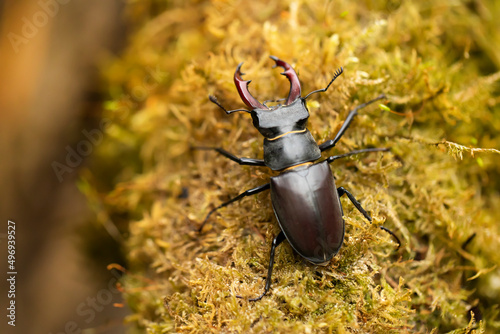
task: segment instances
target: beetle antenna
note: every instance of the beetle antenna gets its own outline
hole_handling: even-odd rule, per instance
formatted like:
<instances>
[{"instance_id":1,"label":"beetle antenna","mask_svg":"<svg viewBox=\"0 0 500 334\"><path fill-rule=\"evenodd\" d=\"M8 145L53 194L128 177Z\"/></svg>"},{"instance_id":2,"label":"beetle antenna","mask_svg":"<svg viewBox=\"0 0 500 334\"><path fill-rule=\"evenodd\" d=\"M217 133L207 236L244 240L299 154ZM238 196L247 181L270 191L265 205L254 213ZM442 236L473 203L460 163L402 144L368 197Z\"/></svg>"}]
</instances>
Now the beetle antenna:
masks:
<instances>
[{"instance_id":1,"label":"beetle antenna","mask_svg":"<svg viewBox=\"0 0 500 334\"><path fill-rule=\"evenodd\" d=\"M234 113L232 112L242 111L250 113L251 111L246 109L242 109L230 110L229 111L220 104L215 96L211 95L209 95L209 100L213 103L215 104L223 110L227 114Z\"/></svg>"},{"instance_id":2,"label":"beetle antenna","mask_svg":"<svg viewBox=\"0 0 500 334\"><path fill-rule=\"evenodd\" d=\"M305 100L311 95L315 93L324 92L328 91L327 90L330 86L343 72L343 67L340 67L334 74L334 76L327 86L325 88L317 90L311 92L302 99Z\"/></svg>"}]
</instances>

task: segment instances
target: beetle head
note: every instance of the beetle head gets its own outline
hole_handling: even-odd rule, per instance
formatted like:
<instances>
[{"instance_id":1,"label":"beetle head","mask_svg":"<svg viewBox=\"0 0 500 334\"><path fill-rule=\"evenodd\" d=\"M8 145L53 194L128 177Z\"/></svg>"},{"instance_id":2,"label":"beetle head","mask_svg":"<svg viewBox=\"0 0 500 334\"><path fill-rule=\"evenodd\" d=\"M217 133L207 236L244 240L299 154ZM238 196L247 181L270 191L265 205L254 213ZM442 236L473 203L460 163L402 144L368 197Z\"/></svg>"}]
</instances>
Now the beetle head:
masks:
<instances>
[{"instance_id":1,"label":"beetle head","mask_svg":"<svg viewBox=\"0 0 500 334\"><path fill-rule=\"evenodd\" d=\"M248 89L248 86L251 81L249 80L243 80L241 76L245 74L241 72L241 67L243 63L240 63L237 68L234 75L234 80L236 87L243 102L249 107L253 109L260 109L269 110L269 108L260 102L251 95ZM278 66L283 68L285 71L280 74L285 75L290 82L290 89L289 94L284 105L288 105L294 102L301 94L301 89L299 80L297 75L293 68L287 63L274 56L270 56L276 63L274 67Z\"/></svg>"}]
</instances>

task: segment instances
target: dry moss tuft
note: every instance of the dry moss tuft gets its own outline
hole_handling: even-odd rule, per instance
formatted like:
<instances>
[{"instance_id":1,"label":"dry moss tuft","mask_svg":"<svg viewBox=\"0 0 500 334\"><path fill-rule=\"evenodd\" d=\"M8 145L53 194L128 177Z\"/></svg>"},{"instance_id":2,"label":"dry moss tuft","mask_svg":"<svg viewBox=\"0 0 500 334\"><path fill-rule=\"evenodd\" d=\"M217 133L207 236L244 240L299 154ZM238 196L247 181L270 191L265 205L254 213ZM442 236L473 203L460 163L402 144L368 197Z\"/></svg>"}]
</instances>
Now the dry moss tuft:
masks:
<instances>
[{"instance_id":1,"label":"dry moss tuft","mask_svg":"<svg viewBox=\"0 0 500 334\"><path fill-rule=\"evenodd\" d=\"M500 50L499 2L491 1L242 1L153 1L129 2L129 15L137 28L124 55L106 67L110 96L105 115L110 121L105 142L99 146L93 169L85 173L82 189L99 189L98 193L86 191L95 202L101 223L130 223L124 248L129 260L128 273L122 282L127 302L133 313L128 320L151 333L189 332L288 333L396 333L409 332L494 333L500 330L498 310L500 268L499 188L500 102L499 90ZM279 232L267 194L261 194L225 208L212 217L201 236L194 231L211 208L243 190L262 184L273 174L264 168L241 167L211 152L190 152L190 144L220 146L243 157L262 157L262 141L247 114L224 115L206 96L214 93L227 108L243 106L231 80L236 66L242 60L253 95L262 100L285 97L289 83L273 69L268 55L276 55L296 67L305 93L325 86L337 68L343 65L345 72L326 93L313 96L309 102L311 134L321 143L337 132L351 108L384 92L388 97L384 105L365 107L331 155L365 147L392 147L389 153L360 156L333 163L337 184L351 190L375 220L370 226L349 202L342 200L347 228L344 247L327 268L308 265L285 244L278 248L271 292L256 304L238 299L234 295L254 296L262 292L272 237ZM376 228L383 224L400 236L404 245L397 253L391 237Z\"/></svg>"}]
</instances>

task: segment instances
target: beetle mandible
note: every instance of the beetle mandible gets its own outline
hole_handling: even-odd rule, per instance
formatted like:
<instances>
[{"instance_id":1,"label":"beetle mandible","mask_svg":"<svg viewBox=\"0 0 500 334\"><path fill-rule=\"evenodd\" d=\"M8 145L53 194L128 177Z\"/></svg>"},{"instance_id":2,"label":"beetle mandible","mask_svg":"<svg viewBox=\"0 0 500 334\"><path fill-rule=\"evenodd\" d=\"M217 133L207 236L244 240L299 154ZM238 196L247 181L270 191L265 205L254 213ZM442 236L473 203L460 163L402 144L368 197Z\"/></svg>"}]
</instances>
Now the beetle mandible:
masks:
<instances>
[{"instance_id":1,"label":"beetle mandible","mask_svg":"<svg viewBox=\"0 0 500 334\"><path fill-rule=\"evenodd\" d=\"M242 80L241 63L237 66L234 76L234 82L242 100L251 110L244 109L228 110L221 105L214 96L209 96L210 101L214 103L228 114L238 111L250 112L255 127L264 137L264 159L238 157L221 148L215 147L193 147L202 150L213 150L241 165L265 166L275 171L279 171L279 175L270 178L270 182L248 190L225 202L210 211L199 228L200 232L210 216L217 210L243 198L270 189L273 209L281 230L279 234L272 241L268 271L264 291L261 295L248 300L253 301L260 300L270 289L272 272L276 247L286 239L297 253L314 265L327 265L343 244L345 225L340 197L346 195L357 209L368 221L372 221L371 217L350 192L343 187L337 188L329 164L338 159L361 153L387 151L389 148L371 148L352 151L341 155L331 156L320 162L314 163L321 158L321 152L333 148L344 134L359 110L374 102L385 98L384 94L358 106L352 110L334 138L318 145L306 127L309 116L306 101L312 94L326 92L330 85L344 72L342 67L336 71L332 79L325 88L313 91L301 98L301 87L297 74L289 64L275 56L271 56L277 66L284 68L283 74L290 82L290 91L285 103L269 108L265 102L261 103L250 94L248 87L250 81ZM396 235L383 226L379 227L388 232L397 240L399 249L400 242Z\"/></svg>"}]
</instances>

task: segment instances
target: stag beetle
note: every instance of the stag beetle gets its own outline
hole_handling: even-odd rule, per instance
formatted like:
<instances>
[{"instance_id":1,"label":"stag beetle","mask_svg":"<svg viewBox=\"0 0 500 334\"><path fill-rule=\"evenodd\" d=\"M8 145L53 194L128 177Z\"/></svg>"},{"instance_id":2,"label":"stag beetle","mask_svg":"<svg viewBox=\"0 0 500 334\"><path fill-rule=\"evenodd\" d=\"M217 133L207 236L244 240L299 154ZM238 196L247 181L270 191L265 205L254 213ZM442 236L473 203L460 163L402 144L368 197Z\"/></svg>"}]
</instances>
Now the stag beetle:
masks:
<instances>
[{"instance_id":1,"label":"stag beetle","mask_svg":"<svg viewBox=\"0 0 500 334\"><path fill-rule=\"evenodd\" d=\"M313 163L321 157L321 152L333 148L344 134L359 110L374 102L386 98L383 94L355 108L350 112L335 138L318 145L306 127L309 114L305 101L313 94L327 91L330 86L343 72L342 67L335 72L333 78L325 88L313 91L301 98L301 87L297 74L289 64L271 55L276 66L284 68L283 74L290 82L290 90L285 102L274 107L268 107L265 102L261 103L250 94L248 87L250 81L242 80L241 63L237 66L234 76L234 82L242 100L251 110L244 109L228 110L222 106L214 96L209 96L210 101L214 103L228 114L238 111L250 112L255 127L264 137L264 159L237 157L222 148L214 147L193 147L202 150L213 150L241 165L265 166L281 174L270 178L270 182L248 190L225 202L210 211L199 228L200 232L212 213L221 208L241 199L270 189L273 209L281 230L272 242L268 271L264 291L260 296L248 300L252 301L260 300L270 289L272 272L276 247L287 239L294 250L308 261L316 265L326 265L339 250L343 244L345 225L340 197L346 195L363 216L371 222L371 217L349 191L342 187L337 188L329 164L338 159L362 153L388 151L388 148L371 148L352 151L341 155L331 156L320 162ZM391 235L400 243L396 235L386 228L380 227Z\"/></svg>"}]
</instances>

